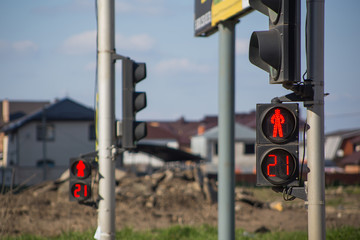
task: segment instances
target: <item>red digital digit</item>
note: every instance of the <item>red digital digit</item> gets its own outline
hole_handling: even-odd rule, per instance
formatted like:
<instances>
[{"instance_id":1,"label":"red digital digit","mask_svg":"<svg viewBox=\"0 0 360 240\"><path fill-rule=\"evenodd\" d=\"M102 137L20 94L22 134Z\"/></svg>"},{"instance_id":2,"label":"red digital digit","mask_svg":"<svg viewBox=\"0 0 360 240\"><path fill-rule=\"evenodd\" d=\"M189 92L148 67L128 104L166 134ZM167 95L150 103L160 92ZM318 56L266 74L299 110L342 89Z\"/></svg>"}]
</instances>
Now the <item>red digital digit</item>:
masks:
<instances>
[{"instance_id":1,"label":"red digital digit","mask_svg":"<svg viewBox=\"0 0 360 240\"><path fill-rule=\"evenodd\" d=\"M271 174L270 171L270 167L275 167L277 163L277 156L273 154L272 154L268 156L274 158L274 163L271 163L267 165L267 173L269 177L273 177L277 176L275 174Z\"/></svg>"},{"instance_id":2,"label":"red digital digit","mask_svg":"<svg viewBox=\"0 0 360 240\"><path fill-rule=\"evenodd\" d=\"M88 193L87 189L87 185L84 185L84 197L87 197Z\"/></svg>"},{"instance_id":3,"label":"red digital digit","mask_svg":"<svg viewBox=\"0 0 360 240\"><path fill-rule=\"evenodd\" d=\"M79 184L75 184L74 197L78 198L81 196L78 194L81 190L81 185Z\"/></svg>"},{"instance_id":4,"label":"red digital digit","mask_svg":"<svg viewBox=\"0 0 360 240\"><path fill-rule=\"evenodd\" d=\"M286 172L289 177L289 157L287 154L286 159Z\"/></svg>"}]
</instances>

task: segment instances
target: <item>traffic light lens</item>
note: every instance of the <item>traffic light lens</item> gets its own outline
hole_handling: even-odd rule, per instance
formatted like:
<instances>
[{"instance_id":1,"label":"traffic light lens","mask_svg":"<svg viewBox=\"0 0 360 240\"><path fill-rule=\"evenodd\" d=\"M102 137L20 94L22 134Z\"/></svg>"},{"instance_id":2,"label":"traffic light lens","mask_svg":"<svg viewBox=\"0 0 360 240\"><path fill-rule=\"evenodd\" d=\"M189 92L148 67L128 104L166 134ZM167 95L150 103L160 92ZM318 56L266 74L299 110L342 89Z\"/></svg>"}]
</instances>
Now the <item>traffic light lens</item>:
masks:
<instances>
[{"instance_id":1,"label":"traffic light lens","mask_svg":"<svg viewBox=\"0 0 360 240\"><path fill-rule=\"evenodd\" d=\"M83 160L80 160L73 162L70 169L71 169L71 173L74 174L72 175L80 179L84 179L88 178L91 172L91 168L88 162Z\"/></svg>"},{"instance_id":2,"label":"traffic light lens","mask_svg":"<svg viewBox=\"0 0 360 240\"><path fill-rule=\"evenodd\" d=\"M288 109L281 107L274 107L266 113L262 122L262 127L263 133L267 139L268 139L272 142L277 143L283 143L289 141L293 134L295 130L296 126L296 119L294 115Z\"/></svg>"},{"instance_id":3,"label":"traffic light lens","mask_svg":"<svg viewBox=\"0 0 360 240\"><path fill-rule=\"evenodd\" d=\"M274 149L266 153L262 160L261 164L261 168L263 176L270 182L274 184L279 185L286 183L288 180L292 179L295 172L296 162L295 158L289 152L282 149Z\"/></svg>"}]
</instances>

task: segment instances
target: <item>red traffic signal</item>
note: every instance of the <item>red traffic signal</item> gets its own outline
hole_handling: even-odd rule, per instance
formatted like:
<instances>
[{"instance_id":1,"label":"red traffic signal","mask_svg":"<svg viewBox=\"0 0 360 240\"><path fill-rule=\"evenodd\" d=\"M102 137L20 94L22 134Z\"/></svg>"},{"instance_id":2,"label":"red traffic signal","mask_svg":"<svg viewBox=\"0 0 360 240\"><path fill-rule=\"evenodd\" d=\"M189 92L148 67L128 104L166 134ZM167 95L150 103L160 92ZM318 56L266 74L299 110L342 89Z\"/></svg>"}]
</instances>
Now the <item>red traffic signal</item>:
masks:
<instances>
[{"instance_id":1,"label":"red traffic signal","mask_svg":"<svg viewBox=\"0 0 360 240\"><path fill-rule=\"evenodd\" d=\"M91 169L92 171L91 165L87 160L79 158L73 158L71 159L70 160L70 172L69 191L70 189L69 195L70 201L83 201L90 198L91 196Z\"/></svg>"},{"instance_id":2,"label":"red traffic signal","mask_svg":"<svg viewBox=\"0 0 360 240\"><path fill-rule=\"evenodd\" d=\"M257 119L256 144L256 163L257 185L262 186L298 186L299 171L298 150L299 141L298 140L299 130L298 103L292 104L257 104L256 121Z\"/></svg>"},{"instance_id":3,"label":"red traffic signal","mask_svg":"<svg viewBox=\"0 0 360 240\"><path fill-rule=\"evenodd\" d=\"M77 178L82 179L88 178L91 173L91 168L90 164L86 161L81 159L77 159L73 162L72 163L70 169L71 170L71 174Z\"/></svg>"},{"instance_id":4,"label":"red traffic signal","mask_svg":"<svg viewBox=\"0 0 360 240\"><path fill-rule=\"evenodd\" d=\"M286 108L281 106L277 106L272 108L267 111L262 120L261 126L264 137L274 143L284 143L289 141L294 133L296 129L297 120L295 115L290 111Z\"/></svg>"}]
</instances>

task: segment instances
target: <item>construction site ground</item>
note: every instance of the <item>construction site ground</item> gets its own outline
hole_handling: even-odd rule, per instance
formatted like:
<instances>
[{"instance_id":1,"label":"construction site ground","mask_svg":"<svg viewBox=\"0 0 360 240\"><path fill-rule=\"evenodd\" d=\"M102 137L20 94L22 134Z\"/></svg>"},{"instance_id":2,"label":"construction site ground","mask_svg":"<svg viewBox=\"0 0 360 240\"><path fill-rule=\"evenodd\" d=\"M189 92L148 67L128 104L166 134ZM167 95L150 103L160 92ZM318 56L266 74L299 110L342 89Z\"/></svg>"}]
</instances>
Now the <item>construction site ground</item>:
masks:
<instances>
[{"instance_id":1,"label":"construction site ground","mask_svg":"<svg viewBox=\"0 0 360 240\"><path fill-rule=\"evenodd\" d=\"M115 212L116 220L115 227L119 230L125 227L130 227L134 229L143 229L164 228L174 225L184 225L197 226L205 224L216 226L218 219L217 186L216 181L202 176L201 171L195 169L182 170L176 169L158 172L150 176L144 176L138 177L131 173L116 170L116 205ZM43 236L55 236L66 232L75 231L80 232L91 229L95 230L98 225L98 213L96 207L97 194L93 194L93 200L88 203L94 206L88 206L69 201L69 186L68 175L66 172L60 179L43 183L26 189L17 193L9 192L0 195L0 236L25 234L26 233ZM235 226L249 232L264 231L307 231L307 208L304 200L284 201L282 194L273 192L270 188L250 187L235 187ZM360 228L360 186L339 186L326 189L326 228L335 228L345 226ZM97 184L96 181L93 185L93 193L97 193Z\"/></svg>"}]
</instances>

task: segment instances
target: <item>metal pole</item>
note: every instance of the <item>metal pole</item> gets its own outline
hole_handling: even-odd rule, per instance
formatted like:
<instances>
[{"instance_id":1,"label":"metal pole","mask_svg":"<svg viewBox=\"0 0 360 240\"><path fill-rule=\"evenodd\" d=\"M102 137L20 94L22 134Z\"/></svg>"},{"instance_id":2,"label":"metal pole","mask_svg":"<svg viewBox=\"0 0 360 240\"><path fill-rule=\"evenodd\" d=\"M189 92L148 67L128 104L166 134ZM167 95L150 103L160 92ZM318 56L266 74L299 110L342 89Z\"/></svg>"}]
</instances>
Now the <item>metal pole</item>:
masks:
<instances>
[{"instance_id":1,"label":"metal pole","mask_svg":"<svg viewBox=\"0 0 360 240\"><path fill-rule=\"evenodd\" d=\"M44 181L47 180L47 147L46 143L47 139L47 131L46 114L46 108L44 105L42 115L42 139L42 149L43 157L42 155L43 163L43 179Z\"/></svg>"},{"instance_id":2,"label":"metal pole","mask_svg":"<svg viewBox=\"0 0 360 240\"><path fill-rule=\"evenodd\" d=\"M114 76L114 65L112 57L115 49L114 42L114 0L98 0L98 87L98 130L98 146L99 168L99 197L98 224L101 240L106 240L115 239L115 163L112 157L112 147L115 141L115 133L114 129L115 121L115 110L114 106L115 98L114 87L115 83Z\"/></svg>"},{"instance_id":3,"label":"metal pole","mask_svg":"<svg viewBox=\"0 0 360 240\"><path fill-rule=\"evenodd\" d=\"M307 109L307 115L309 128L307 132L308 140L307 139L308 157L308 167L310 171L308 174L308 238L311 240L320 240L326 238L325 223L325 184L324 161L324 0L307 0L307 61L307 71L308 79L312 79L314 86L314 104Z\"/></svg>"},{"instance_id":4,"label":"metal pole","mask_svg":"<svg viewBox=\"0 0 360 240\"><path fill-rule=\"evenodd\" d=\"M235 60L235 21L227 21L219 23L219 151L218 174L219 187L218 196L218 240L231 240L235 239L234 208L234 189L235 185L234 166L234 102L235 76L234 70Z\"/></svg>"}]
</instances>

